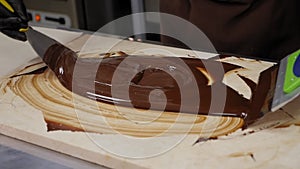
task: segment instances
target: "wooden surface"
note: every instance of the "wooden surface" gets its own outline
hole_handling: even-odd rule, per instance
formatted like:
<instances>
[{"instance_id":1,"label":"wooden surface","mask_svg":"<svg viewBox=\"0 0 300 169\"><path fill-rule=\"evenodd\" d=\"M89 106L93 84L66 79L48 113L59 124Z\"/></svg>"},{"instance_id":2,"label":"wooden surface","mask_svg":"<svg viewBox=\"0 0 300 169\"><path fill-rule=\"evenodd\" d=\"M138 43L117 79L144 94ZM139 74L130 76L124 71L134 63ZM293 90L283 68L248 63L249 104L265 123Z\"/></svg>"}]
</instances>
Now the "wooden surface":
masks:
<instances>
[{"instance_id":1,"label":"wooden surface","mask_svg":"<svg viewBox=\"0 0 300 169\"><path fill-rule=\"evenodd\" d=\"M297 168L300 164L298 158L300 154L300 129L299 125L300 113L299 107L300 103L299 97L279 111L267 114L265 117L245 130L238 129L233 133L221 136L216 140L210 140L196 143L199 137L206 132L188 132L189 126L178 134L170 133L162 136L152 135L146 135L149 137L137 137L144 133L144 129L138 130L138 127L129 134L120 132L120 130L97 128L96 132L47 131L47 125L44 119L48 115L53 119L52 110L58 107L50 102L40 99L41 103L35 104L31 103L27 98L38 96L39 92L34 92L34 88L26 88L26 78L21 81L18 78L14 81L3 75L0 88L0 132L5 135L9 136L64 153L92 162L114 168L236 168ZM100 47L91 44L93 39L86 42L88 37L84 36L74 40L67 44L76 51L80 51L80 56L88 55L89 56L109 51L123 51L129 54L136 53L165 54L176 53L181 56L196 55L188 51L160 47L153 45L142 45L138 43L120 41L117 39L106 37L100 37L96 39L102 42ZM13 74L16 70L23 70L24 67L41 61L38 59L33 59L37 56L32 54L28 58L29 62L24 62L23 66L16 66L11 68L9 75ZM216 119L209 117L207 123L199 123L199 125L191 126L196 131L203 129L209 129L209 125L205 126L205 124L213 124ZM63 97L68 95L76 101L81 103L79 107L83 107L87 101L72 95L55 91ZM86 118L85 112L77 108L78 104L74 104L71 108L75 109L75 114L69 116L74 116ZM63 107L59 107L62 114L70 111L70 107ZM101 125L96 121L94 125L85 124L81 124L79 119L79 125L87 127ZM23 95L15 93L21 92L32 91L32 96L25 94ZM86 121L98 120L97 118L104 116L93 116L93 118ZM200 53L205 57L210 57L215 55ZM119 125L121 130L123 123L115 122L115 126ZM85 48L80 49L81 44L87 44ZM48 78L53 75L45 73L41 78L45 75ZM57 36L65 34L67 32L60 32ZM228 129L225 122L223 129ZM44 109L42 105L50 105ZM92 109L90 106L84 110ZM209 134L213 134L218 131L214 131ZM15 84L22 82L19 86ZM117 113L113 116L120 116ZM28 80L32 83L32 78ZM54 30L45 30L50 32ZM75 38L80 35L74 35ZM38 64L37 67L42 66Z\"/></svg>"}]
</instances>

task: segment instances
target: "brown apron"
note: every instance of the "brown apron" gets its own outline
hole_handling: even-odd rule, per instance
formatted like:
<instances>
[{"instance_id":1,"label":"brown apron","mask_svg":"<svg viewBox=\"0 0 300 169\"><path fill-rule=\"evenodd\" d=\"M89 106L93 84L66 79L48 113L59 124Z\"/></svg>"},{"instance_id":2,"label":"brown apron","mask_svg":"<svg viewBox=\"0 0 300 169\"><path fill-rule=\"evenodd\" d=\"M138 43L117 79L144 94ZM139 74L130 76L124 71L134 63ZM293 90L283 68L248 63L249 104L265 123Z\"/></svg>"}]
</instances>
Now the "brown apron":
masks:
<instances>
[{"instance_id":1,"label":"brown apron","mask_svg":"<svg viewBox=\"0 0 300 169\"><path fill-rule=\"evenodd\" d=\"M191 22L203 31L210 40L219 53L232 53L245 56L274 59L280 59L300 48L300 0L160 0L160 8L161 12L172 14L183 18ZM179 44L174 39L162 36L162 42L168 44ZM176 25L166 24L165 25L162 19L162 33L166 27L176 27ZM183 33L187 34L189 31Z\"/></svg>"}]
</instances>

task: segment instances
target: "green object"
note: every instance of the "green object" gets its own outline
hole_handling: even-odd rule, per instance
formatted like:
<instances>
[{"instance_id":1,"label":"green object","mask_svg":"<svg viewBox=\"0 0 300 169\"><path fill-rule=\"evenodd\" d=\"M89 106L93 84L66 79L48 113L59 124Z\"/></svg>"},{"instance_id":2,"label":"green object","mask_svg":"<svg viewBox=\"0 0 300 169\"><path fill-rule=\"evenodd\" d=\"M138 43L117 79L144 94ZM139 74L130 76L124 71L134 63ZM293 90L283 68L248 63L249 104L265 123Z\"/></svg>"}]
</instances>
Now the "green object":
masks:
<instances>
[{"instance_id":1,"label":"green object","mask_svg":"<svg viewBox=\"0 0 300 169\"><path fill-rule=\"evenodd\" d=\"M287 66L286 68L284 84L283 89L284 93L288 94L292 92L299 87L300 87L300 77L296 76L295 71L294 73L295 68L294 68L296 65L298 69L299 65L299 62L298 64L297 58L300 57L300 50L298 50L290 55L287 62Z\"/></svg>"}]
</instances>

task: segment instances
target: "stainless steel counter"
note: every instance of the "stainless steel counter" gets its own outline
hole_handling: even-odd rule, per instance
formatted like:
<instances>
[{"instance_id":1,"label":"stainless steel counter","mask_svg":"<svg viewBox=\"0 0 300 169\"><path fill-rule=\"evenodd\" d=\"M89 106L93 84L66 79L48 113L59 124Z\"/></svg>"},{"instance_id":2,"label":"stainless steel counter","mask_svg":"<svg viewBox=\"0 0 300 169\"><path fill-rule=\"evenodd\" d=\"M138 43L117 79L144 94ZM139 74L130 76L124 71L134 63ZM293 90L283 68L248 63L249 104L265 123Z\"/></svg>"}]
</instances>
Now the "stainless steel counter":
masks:
<instances>
[{"instance_id":1,"label":"stainless steel counter","mask_svg":"<svg viewBox=\"0 0 300 169\"><path fill-rule=\"evenodd\" d=\"M3 169L73 169L71 168L78 169L106 169L104 167L91 163L85 161L47 149L28 143L21 141L2 135L0 135L0 168Z\"/></svg>"}]
</instances>

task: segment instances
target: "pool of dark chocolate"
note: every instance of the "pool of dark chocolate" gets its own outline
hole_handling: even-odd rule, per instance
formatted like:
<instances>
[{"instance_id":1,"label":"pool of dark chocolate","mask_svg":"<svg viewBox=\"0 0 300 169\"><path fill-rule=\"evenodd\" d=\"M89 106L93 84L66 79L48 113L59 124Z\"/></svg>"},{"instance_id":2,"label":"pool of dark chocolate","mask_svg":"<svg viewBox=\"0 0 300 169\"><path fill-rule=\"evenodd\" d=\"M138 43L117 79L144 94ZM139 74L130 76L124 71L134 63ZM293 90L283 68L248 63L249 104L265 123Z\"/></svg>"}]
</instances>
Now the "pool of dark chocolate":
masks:
<instances>
[{"instance_id":1,"label":"pool of dark chocolate","mask_svg":"<svg viewBox=\"0 0 300 169\"><path fill-rule=\"evenodd\" d=\"M222 83L222 79L226 72L239 68L239 66L226 63L222 63L213 59L204 60L192 58L163 57L145 56L133 56L129 55L100 58L80 58L71 50L59 44L55 44L48 49L44 57L44 61L48 66L56 75L63 86L75 93L85 97L99 101L122 106L131 106L136 108L161 110L186 113L191 113L240 117L246 119L249 123L262 116L261 110L271 86L271 71L265 71L261 73L258 84L244 77L241 77L251 89L253 94L250 100L246 99L236 91ZM211 112L212 98L212 90L215 86L224 87L226 94L225 104L222 112ZM224 73L210 71L216 69L213 66L221 66ZM186 101L182 100L182 89L189 94L184 93ZM192 100L199 97L199 103L195 105ZM207 70L207 65L212 66L208 69ZM203 74L203 69L207 74ZM223 58L228 56L219 56ZM183 65L177 63L184 63Z\"/></svg>"}]
</instances>

